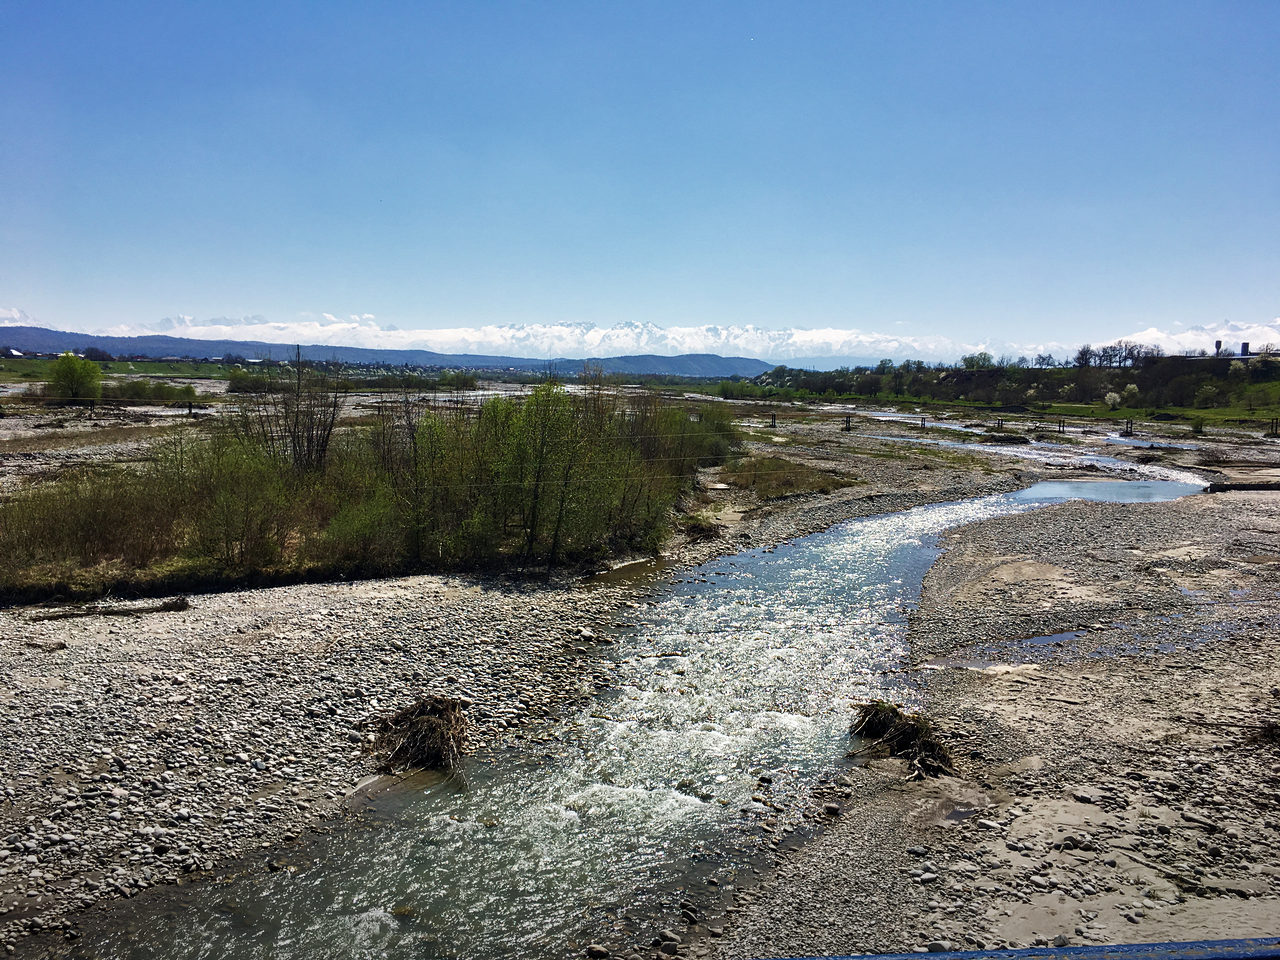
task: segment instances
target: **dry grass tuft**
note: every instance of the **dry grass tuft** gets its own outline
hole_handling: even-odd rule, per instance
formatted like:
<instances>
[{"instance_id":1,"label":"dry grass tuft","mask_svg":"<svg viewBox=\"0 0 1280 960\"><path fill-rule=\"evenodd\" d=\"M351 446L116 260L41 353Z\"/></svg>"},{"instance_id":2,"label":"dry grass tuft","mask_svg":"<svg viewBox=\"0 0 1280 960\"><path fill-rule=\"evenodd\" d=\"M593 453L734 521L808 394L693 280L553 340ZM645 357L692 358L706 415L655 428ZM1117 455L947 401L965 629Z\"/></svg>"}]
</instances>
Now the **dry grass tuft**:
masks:
<instances>
[{"instance_id":1,"label":"dry grass tuft","mask_svg":"<svg viewBox=\"0 0 1280 960\"><path fill-rule=\"evenodd\" d=\"M805 493L828 493L851 485L856 482L853 478L820 470L806 464L778 457L749 457L728 464L721 469L721 479L739 488L752 490L764 500Z\"/></svg>"},{"instance_id":2,"label":"dry grass tuft","mask_svg":"<svg viewBox=\"0 0 1280 960\"><path fill-rule=\"evenodd\" d=\"M724 528L714 520L702 514L695 514L684 517L680 522L680 528L690 541L697 541L716 538L722 534Z\"/></svg>"}]
</instances>

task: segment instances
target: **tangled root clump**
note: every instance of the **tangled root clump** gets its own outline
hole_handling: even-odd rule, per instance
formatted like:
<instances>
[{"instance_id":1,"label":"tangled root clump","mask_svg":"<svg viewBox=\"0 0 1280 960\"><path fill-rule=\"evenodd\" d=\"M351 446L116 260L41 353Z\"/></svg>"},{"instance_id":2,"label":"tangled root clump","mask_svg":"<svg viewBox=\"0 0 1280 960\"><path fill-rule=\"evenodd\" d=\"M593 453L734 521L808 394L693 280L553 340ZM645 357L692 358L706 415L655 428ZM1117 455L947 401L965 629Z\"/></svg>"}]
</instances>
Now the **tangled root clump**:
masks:
<instances>
[{"instance_id":1,"label":"tangled root clump","mask_svg":"<svg viewBox=\"0 0 1280 960\"><path fill-rule=\"evenodd\" d=\"M905 713L899 706L885 701L872 701L859 707L857 715L850 727L850 735L864 739L866 743L850 752L851 757L877 754L906 760L912 771L912 779L956 775L949 751L937 738L932 724L925 717Z\"/></svg>"},{"instance_id":2,"label":"tangled root clump","mask_svg":"<svg viewBox=\"0 0 1280 960\"><path fill-rule=\"evenodd\" d=\"M428 696L374 722L376 737L370 749L383 756L378 767L383 772L396 772L411 769L452 769L458 765L466 746L467 724L462 701L444 696Z\"/></svg>"}]
</instances>

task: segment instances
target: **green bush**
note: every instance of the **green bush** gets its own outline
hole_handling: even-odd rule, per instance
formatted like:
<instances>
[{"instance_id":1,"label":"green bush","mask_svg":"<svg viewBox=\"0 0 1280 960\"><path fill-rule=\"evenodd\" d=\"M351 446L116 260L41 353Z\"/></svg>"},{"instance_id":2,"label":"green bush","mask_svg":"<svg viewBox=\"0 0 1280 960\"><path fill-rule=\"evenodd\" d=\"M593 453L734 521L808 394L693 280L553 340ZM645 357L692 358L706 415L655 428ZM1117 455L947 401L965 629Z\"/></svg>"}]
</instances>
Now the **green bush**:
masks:
<instances>
[{"instance_id":1,"label":"green bush","mask_svg":"<svg viewBox=\"0 0 1280 960\"><path fill-rule=\"evenodd\" d=\"M258 374L236 369L229 372L227 393L238 393L255 394L267 392L269 385L268 377L264 374Z\"/></svg>"},{"instance_id":2,"label":"green bush","mask_svg":"<svg viewBox=\"0 0 1280 960\"><path fill-rule=\"evenodd\" d=\"M65 352L51 364L49 371L48 390L52 396L70 401L86 401L98 399L101 395L101 372L97 363L80 358L69 352Z\"/></svg>"},{"instance_id":3,"label":"green bush","mask_svg":"<svg viewBox=\"0 0 1280 960\"><path fill-rule=\"evenodd\" d=\"M322 457L300 461L280 444L280 433L267 421L248 431L238 421L198 440L177 438L162 445L147 465L73 473L26 489L0 505L0 596L17 594L41 568L66 570L100 567L103 588L170 564L233 580L249 573L380 573L471 566L513 558L532 564L589 559L620 549L656 549L666 535L669 512L700 467L723 458L733 443L732 422L722 405L674 406L648 396L631 405L610 391L571 395L558 386L543 386L523 400L493 399L476 412L434 410L405 401L386 407L373 425L341 431ZM256 410L265 416L296 417L297 408L286 403Z\"/></svg>"}]
</instances>

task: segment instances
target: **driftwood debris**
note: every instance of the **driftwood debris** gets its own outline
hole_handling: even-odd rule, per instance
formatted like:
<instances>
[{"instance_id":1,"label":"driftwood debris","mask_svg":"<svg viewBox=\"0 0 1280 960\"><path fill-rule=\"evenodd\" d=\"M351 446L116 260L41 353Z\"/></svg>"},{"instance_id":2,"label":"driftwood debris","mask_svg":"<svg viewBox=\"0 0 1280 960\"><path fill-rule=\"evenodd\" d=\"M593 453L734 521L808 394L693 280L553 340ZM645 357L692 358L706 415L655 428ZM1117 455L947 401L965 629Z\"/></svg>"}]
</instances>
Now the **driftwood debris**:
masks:
<instances>
[{"instance_id":1,"label":"driftwood debris","mask_svg":"<svg viewBox=\"0 0 1280 960\"><path fill-rule=\"evenodd\" d=\"M467 722L462 701L444 696L427 696L406 707L373 722L376 736L370 747L373 752L381 755L379 769L383 772L394 772L412 769L452 769L457 766L465 749Z\"/></svg>"},{"instance_id":2,"label":"driftwood debris","mask_svg":"<svg viewBox=\"0 0 1280 960\"><path fill-rule=\"evenodd\" d=\"M1199 726L1213 728L1232 729L1246 731L1250 738L1261 742L1280 743L1280 721L1267 719L1259 722L1236 722L1214 721L1191 718L1187 718L1186 722Z\"/></svg>"},{"instance_id":3,"label":"driftwood debris","mask_svg":"<svg viewBox=\"0 0 1280 960\"><path fill-rule=\"evenodd\" d=\"M49 612L33 614L29 619L36 622L50 621L95 616L137 616L149 613L168 612L181 612L192 608L188 597L180 596L156 603L127 606L106 606L95 604L60 608Z\"/></svg>"},{"instance_id":4,"label":"driftwood debris","mask_svg":"<svg viewBox=\"0 0 1280 960\"><path fill-rule=\"evenodd\" d=\"M936 737L932 724L925 718L919 715L905 713L900 707L885 701L872 701L859 707L857 715L850 727L850 735L863 739L865 743L851 751L850 756L863 756L876 753L906 760L912 771L912 780L955 774L953 762L947 749Z\"/></svg>"}]
</instances>

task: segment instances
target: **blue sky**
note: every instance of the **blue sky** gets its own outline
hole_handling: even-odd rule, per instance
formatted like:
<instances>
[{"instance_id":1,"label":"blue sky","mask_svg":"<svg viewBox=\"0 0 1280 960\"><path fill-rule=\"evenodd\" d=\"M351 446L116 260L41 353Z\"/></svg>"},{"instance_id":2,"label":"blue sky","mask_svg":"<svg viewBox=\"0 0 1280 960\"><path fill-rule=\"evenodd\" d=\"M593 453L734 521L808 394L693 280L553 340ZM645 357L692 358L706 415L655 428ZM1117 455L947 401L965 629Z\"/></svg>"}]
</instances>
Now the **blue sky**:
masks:
<instances>
[{"instance_id":1,"label":"blue sky","mask_svg":"<svg viewBox=\"0 0 1280 960\"><path fill-rule=\"evenodd\" d=\"M282 339L351 318L365 331L571 324L843 329L962 342L1077 342L1219 322L1272 324L1280 302L1280 3L863 3L25 3L9 1L0 7L0 307L59 328L141 330L167 317L196 328L216 318L282 328Z\"/></svg>"}]
</instances>

